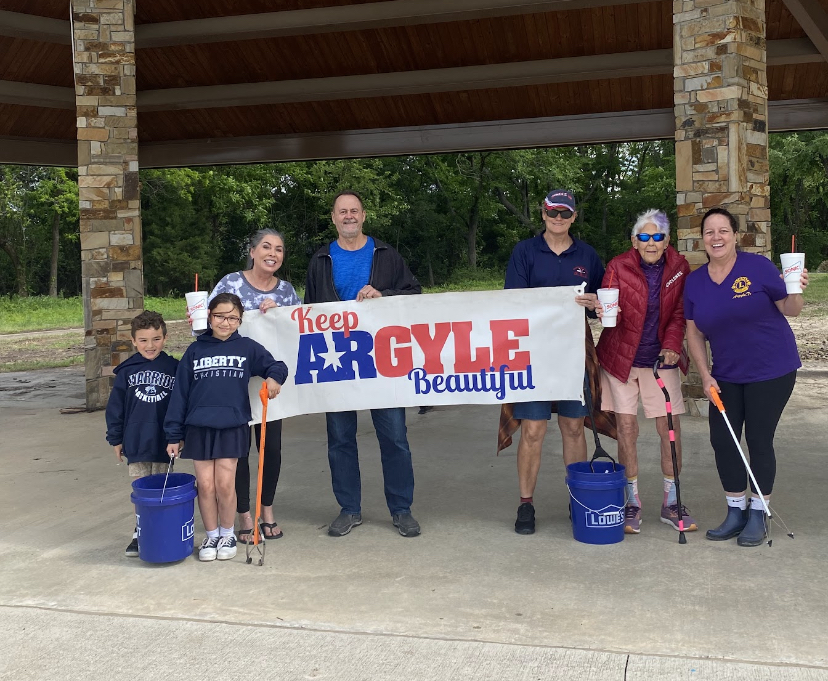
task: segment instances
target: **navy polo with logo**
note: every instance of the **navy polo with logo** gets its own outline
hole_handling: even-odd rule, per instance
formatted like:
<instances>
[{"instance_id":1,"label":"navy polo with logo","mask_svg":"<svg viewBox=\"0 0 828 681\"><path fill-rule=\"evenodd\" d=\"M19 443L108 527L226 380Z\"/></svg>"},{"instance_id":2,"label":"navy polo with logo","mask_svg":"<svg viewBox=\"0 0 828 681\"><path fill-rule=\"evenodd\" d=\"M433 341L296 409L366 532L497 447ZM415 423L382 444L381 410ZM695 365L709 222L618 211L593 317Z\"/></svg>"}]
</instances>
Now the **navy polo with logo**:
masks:
<instances>
[{"instance_id":1,"label":"navy polo with logo","mask_svg":"<svg viewBox=\"0 0 828 681\"><path fill-rule=\"evenodd\" d=\"M586 281L586 293L596 293L602 282L605 269L596 251L586 243L574 237L572 245L559 255L550 250L542 234L520 242L514 247L507 269L504 289L512 289L563 286L577 286Z\"/></svg>"}]
</instances>

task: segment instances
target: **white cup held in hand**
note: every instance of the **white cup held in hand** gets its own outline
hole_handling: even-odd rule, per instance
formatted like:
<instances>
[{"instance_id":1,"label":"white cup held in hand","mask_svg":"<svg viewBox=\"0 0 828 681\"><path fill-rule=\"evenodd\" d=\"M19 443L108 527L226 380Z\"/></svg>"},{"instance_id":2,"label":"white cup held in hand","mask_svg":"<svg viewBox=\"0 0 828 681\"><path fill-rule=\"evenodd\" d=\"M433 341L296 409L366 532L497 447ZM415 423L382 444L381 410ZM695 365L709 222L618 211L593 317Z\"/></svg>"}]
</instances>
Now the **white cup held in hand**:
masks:
<instances>
[{"instance_id":1,"label":"white cup held in hand","mask_svg":"<svg viewBox=\"0 0 828 681\"><path fill-rule=\"evenodd\" d=\"M615 288L602 288L597 290L597 296L603 310L602 321L602 326L607 327L615 327L617 321L618 309L619 289Z\"/></svg>"},{"instance_id":2,"label":"white cup held in hand","mask_svg":"<svg viewBox=\"0 0 828 681\"><path fill-rule=\"evenodd\" d=\"M786 287L787 293L802 293L800 278L804 271L805 256L804 253L782 253L780 257L784 282Z\"/></svg>"},{"instance_id":3,"label":"white cup held in hand","mask_svg":"<svg viewBox=\"0 0 828 681\"><path fill-rule=\"evenodd\" d=\"M208 293L204 291L190 292L185 294L188 313L192 321L192 327L194 331L204 331L207 329L208 307Z\"/></svg>"}]
</instances>

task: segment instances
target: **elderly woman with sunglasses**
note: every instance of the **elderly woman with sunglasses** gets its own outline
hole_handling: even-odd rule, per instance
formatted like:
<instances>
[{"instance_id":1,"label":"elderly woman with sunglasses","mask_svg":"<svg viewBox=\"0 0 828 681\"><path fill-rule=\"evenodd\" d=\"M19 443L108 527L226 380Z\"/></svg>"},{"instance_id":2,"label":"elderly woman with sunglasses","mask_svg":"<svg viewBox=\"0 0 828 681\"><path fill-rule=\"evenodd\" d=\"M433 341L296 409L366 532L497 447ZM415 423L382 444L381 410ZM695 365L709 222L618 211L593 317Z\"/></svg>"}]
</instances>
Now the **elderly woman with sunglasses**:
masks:
<instances>
[{"instance_id":1,"label":"elderly woman with sunglasses","mask_svg":"<svg viewBox=\"0 0 828 681\"><path fill-rule=\"evenodd\" d=\"M619 289L617 326L603 329L596 349L601 367L603 408L615 412L618 434L618 455L627 472L627 499L625 513L625 533L639 534L641 519L641 503L638 491L638 470L637 441L639 430L637 415L639 398L643 405L644 417L656 419L656 429L660 437L661 466L664 479L664 494L660 520L679 530L678 510L664 395L654 379L653 366L663 356L663 365L658 372L669 392L672 408L678 469L681 465L680 414L685 412L677 366L682 350L685 327L683 295L685 281L690 271L688 261L669 245L670 224L665 212L650 209L639 216L632 230L632 248L609 262L602 286ZM696 530L697 526L686 510L681 508L685 530Z\"/></svg>"}]
</instances>

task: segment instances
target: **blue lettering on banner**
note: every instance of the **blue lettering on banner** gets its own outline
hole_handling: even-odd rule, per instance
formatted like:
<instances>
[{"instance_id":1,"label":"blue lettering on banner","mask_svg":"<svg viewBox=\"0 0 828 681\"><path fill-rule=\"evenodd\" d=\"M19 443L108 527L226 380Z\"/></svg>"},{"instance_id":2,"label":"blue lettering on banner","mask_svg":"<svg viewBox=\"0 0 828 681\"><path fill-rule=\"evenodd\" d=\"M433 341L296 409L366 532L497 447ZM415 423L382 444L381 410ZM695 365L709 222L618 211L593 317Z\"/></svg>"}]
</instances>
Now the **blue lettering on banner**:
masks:
<instances>
[{"instance_id":1,"label":"blue lettering on banner","mask_svg":"<svg viewBox=\"0 0 828 681\"><path fill-rule=\"evenodd\" d=\"M194 536L194 516L182 526L182 542L185 542Z\"/></svg>"},{"instance_id":2,"label":"blue lettering on banner","mask_svg":"<svg viewBox=\"0 0 828 681\"><path fill-rule=\"evenodd\" d=\"M586 526L595 528L614 527L623 523L623 514L619 511L601 511L603 512L588 511L586 514Z\"/></svg>"},{"instance_id":3,"label":"blue lettering on banner","mask_svg":"<svg viewBox=\"0 0 828 681\"><path fill-rule=\"evenodd\" d=\"M374 340L371 334L365 331L352 330L346 338L344 331L335 331L330 334L334 348L330 348L324 333L314 333L300 335L296 370L294 378L295 384L322 383L356 379L358 370L360 380L377 378L377 370L371 353L374 347ZM315 382L313 373L317 374Z\"/></svg>"},{"instance_id":4,"label":"blue lettering on banner","mask_svg":"<svg viewBox=\"0 0 828 681\"><path fill-rule=\"evenodd\" d=\"M481 392L493 392L498 400L503 401L507 395L507 389L514 392L535 389L532 379L532 365L527 365L525 371L510 372L507 365L501 365L497 371L493 366L487 371L482 369L479 373L471 374L429 375L424 369L420 368L413 369L408 375L408 380L413 381L416 395L425 395L431 392L438 394L446 392L452 393Z\"/></svg>"}]
</instances>

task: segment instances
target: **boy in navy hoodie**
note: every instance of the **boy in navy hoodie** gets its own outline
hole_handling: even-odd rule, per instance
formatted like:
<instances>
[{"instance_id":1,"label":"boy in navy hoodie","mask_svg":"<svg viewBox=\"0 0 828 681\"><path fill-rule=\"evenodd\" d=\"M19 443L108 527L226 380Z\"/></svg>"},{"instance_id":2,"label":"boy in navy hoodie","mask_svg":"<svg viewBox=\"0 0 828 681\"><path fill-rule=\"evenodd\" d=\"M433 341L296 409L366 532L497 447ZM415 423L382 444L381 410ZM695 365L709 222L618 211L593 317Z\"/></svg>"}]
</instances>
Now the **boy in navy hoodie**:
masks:
<instances>
[{"instance_id":1,"label":"boy in navy hoodie","mask_svg":"<svg viewBox=\"0 0 828 681\"><path fill-rule=\"evenodd\" d=\"M166 451L166 442L163 425L174 384L178 361L162 351L167 339L166 325L160 313L146 311L133 318L131 325L132 342L138 352L114 368L115 382L106 407L107 441L112 446L119 461L127 457L129 474L132 479L166 471L170 461ZM138 557L137 526L132 539L124 554L131 557Z\"/></svg>"}]
</instances>

